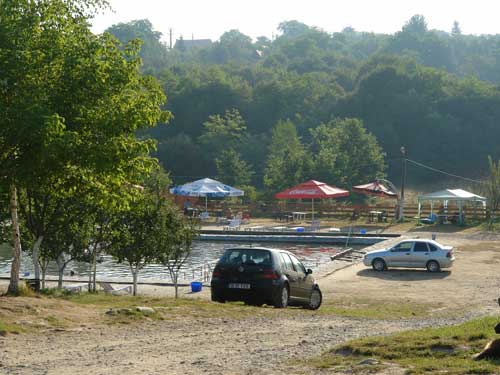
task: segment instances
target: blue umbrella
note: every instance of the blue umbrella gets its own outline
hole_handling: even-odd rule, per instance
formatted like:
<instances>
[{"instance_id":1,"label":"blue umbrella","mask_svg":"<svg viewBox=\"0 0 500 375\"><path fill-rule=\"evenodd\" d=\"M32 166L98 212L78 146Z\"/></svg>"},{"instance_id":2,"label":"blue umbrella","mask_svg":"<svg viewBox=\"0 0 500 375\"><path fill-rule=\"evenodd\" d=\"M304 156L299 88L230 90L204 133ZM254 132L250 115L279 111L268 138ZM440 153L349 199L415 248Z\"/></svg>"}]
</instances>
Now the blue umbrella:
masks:
<instances>
[{"instance_id":1,"label":"blue umbrella","mask_svg":"<svg viewBox=\"0 0 500 375\"><path fill-rule=\"evenodd\" d=\"M205 197L206 201L206 209L207 207L207 202L208 198L212 198L235 197L244 195L244 191L243 191L209 178L205 178L192 182L171 188L169 192L175 195L195 197Z\"/></svg>"}]
</instances>

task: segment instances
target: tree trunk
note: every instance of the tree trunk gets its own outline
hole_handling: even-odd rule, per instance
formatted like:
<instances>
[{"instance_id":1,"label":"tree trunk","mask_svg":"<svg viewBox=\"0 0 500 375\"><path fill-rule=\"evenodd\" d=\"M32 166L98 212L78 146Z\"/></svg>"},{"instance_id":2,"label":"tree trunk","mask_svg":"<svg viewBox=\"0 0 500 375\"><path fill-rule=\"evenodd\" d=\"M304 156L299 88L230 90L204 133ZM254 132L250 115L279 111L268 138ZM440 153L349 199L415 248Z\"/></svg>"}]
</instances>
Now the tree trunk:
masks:
<instances>
[{"instance_id":1,"label":"tree trunk","mask_svg":"<svg viewBox=\"0 0 500 375\"><path fill-rule=\"evenodd\" d=\"M46 267L42 267L42 271L41 288L44 289L45 289L46 285L45 281L46 277Z\"/></svg>"},{"instance_id":2,"label":"tree trunk","mask_svg":"<svg viewBox=\"0 0 500 375\"><path fill-rule=\"evenodd\" d=\"M34 271L35 276L34 281L35 285L35 289L38 293L40 290L40 271L39 254L39 250L42 242L44 238L41 234L36 240L33 246L33 250L32 255L33 259Z\"/></svg>"},{"instance_id":3,"label":"tree trunk","mask_svg":"<svg viewBox=\"0 0 500 375\"><path fill-rule=\"evenodd\" d=\"M90 261L89 265L88 280L88 291L89 293L92 292L92 266Z\"/></svg>"},{"instance_id":4,"label":"tree trunk","mask_svg":"<svg viewBox=\"0 0 500 375\"><path fill-rule=\"evenodd\" d=\"M138 273L139 271L137 266L132 272L133 274L133 296L136 296L137 294L137 289Z\"/></svg>"},{"instance_id":5,"label":"tree trunk","mask_svg":"<svg viewBox=\"0 0 500 375\"><path fill-rule=\"evenodd\" d=\"M96 267L97 262L96 260L97 256L96 249L94 249L92 263L92 280L93 278L92 287L92 292L96 292L96 271L97 265Z\"/></svg>"},{"instance_id":6,"label":"tree trunk","mask_svg":"<svg viewBox=\"0 0 500 375\"><path fill-rule=\"evenodd\" d=\"M178 272L174 272L174 278L173 282L174 280L175 295L175 299L179 298L178 297Z\"/></svg>"},{"instance_id":7,"label":"tree trunk","mask_svg":"<svg viewBox=\"0 0 500 375\"><path fill-rule=\"evenodd\" d=\"M21 254L22 250L21 245L20 233L18 217L17 190L16 186L12 183L10 186L10 210L12 225L12 238L14 250L13 258L11 268L11 273L9 285L8 289L8 293L15 295L19 294L19 275L21 259Z\"/></svg>"},{"instance_id":8,"label":"tree trunk","mask_svg":"<svg viewBox=\"0 0 500 375\"><path fill-rule=\"evenodd\" d=\"M166 267L168 268L172 282L174 285L175 295L175 299L179 298L178 297L178 278L179 270L175 271L175 269L170 266Z\"/></svg>"},{"instance_id":9,"label":"tree trunk","mask_svg":"<svg viewBox=\"0 0 500 375\"><path fill-rule=\"evenodd\" d=\"M63 275L65 268L67 264L64 259L64 255L62 254L60 255L59 255L56 261L56 262L58 266L58 288L61 289L63 285Z\"/></svg>"},{"instance_id":10,"label":"tree trunk","mask_svg":"<svg viewBox=\"0 0 500 375\"><path fill-rule=\"evenodd\" d=\"M42 260L39 259L39 263L41 271L41 288L44 289L46 288L46 274L50 260L46 259L47 258L42 257Z\"/></svg>"}]
</instances>

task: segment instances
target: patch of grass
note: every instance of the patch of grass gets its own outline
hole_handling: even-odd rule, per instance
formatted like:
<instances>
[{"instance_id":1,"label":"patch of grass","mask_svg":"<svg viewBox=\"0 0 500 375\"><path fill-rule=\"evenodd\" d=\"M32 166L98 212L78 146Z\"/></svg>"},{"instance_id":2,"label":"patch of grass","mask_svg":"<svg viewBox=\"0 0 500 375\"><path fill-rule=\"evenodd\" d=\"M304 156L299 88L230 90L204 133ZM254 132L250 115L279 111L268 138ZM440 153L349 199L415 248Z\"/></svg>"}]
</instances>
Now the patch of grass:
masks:
<instances>
[{"instance_id":1,"label":"patch of grass","mask_svg":"<svg viewBox=\"0 0 500 375\"><path fill-rule=\"evenodd\" d=\"M25 332L25 329L15 324L10 324L0 321L0 336L4 336L8 334L17 334Z\"/></svg>"},{"instance_id":2,"label":"patch of grass","mask_svg":"<svg viewBox=\"0 0 500 375\"><path fill-rule=\"evenodd\" d=\"M162 314L157 310L153 313L148 313L138 310L134 308L122 308L118 309L113 309L113 314L107 314L107 322L110 323L128 324L146 319L153 320L164 320Z\"/></svg>"},{"instance_id":3,"label":"patch of grass","mask_svg":"<svg viewBox=\"0 0 500 375\"><path fill-rule=\"evenodd\" d=\"M40 290L40 294L51 297L68 297L75 293L73 293L69 290L65 289L51 288L45 288Z\"/></svg>"},{"instance_id":4,"label":"patch of grass","mask_svg":"<svg viewBox=\"0 0 500 375\"><path fill-rule=\"evenodd\" d=\"M8 292L5 292L5 294L0 294L0 296L13 297L34 297L36 296L36 292L28 286L25 282L21 280L18 285L18 290L17 294L13 294Z\"/></svg>"},{"instance_id":5,"label":"patch of grass","mask_svg":"<svg viewBox=\"0 0 500 375\"><path fill-rule=\"evenodd\" d=\"M330 301L325 301L320 309L313 312L299 308L289 308L285 310L278 309L246 306L242 303L229 303L221 304L203 300L184 298L180 299L137 296L114 296L109 294L97 293L91 294L84 293L61 296L65 299L80 304L98 306L104 308L131 308L137 306L148 306L159 310L165 318L180 316L199 318L221 317L235 319L256 316L272 317L277 315L282 316L294 316L306 314L331 315L373 319L396 319L428 316L432 310L438 307L438 305L420 304L413 302L392 302L362 299L342 299Z\"/></svg>"},{"instance_id":6,"label":"patch of grass","mask_svg":"<svg viewBox=\"0 0 500 375\"><path fill-rule=\"evenodd\" d=\"M492 221L490 220L484 221L484 220L479 223L478 224L479 229L486 231L496 232L500 231L500 218L496 218Z\"/></svg>"},{"instance_id":7,"label":"patch of grass","mask_svg":"<svg viewBox=\"0 0 500 375\"><path fill-rule=\"evenodd\" d=\"M44 319L50 326L60 328L67 327L69 323L62 319L53 315L49 315L44 318Z\"/></svg>"},{"instance_id":8,"label":"patch of grass","mask_svg":"<svg viewBox=\"0 0 500 375\"><path fill-rule=\"evenodd\" d=\"M364 298L360 299L352 298L354 299L342 299L325 302L318 311L319 314L330 315L338 315L348 317L374 319L386 319L391 320L405 318L428 316L431 311L441 306L435 305L411 302L397 301L392 302L388 301L372 300Z\"/></svg>"},{"instance_id":9,"label":"patch of grass","mask_svg":"<svg viewBox=\"0 0 500 375\"><path fill-rule=\"evenodd\" d=\"M375 358L383 364L395 363L407 369L407 374L426 374L436 372L440 372L448 374L487 374L500 373L500 360L491 360L473 361L471 357L475 353L479 352L489 340L495 336L493 328L500 318L487 317L470 321L460 325L438 328L433 328L409 331L383 337L373 337L350 341L336 347L319 357L306 362L317 368L332 368L337 369L341 367L347 368L354 373L365 373L367 366L360 366L359 362L366 358Z\"/></svg>"},{"instance_id":10,"label":"patch of grass","mask_svg":"<svg viewBox=\"0 0 500 375\"><path fill-rule=\"evenodd\" d=\"M245 306L240 303L230 303L222 304L202 300L186 298L177 298L179 299L139 296L116 296L108 294L98 293L89 294L85 293L76 295L63 296L66 300L79 304L96 306L104 309L108 308L119 309L132 309L138 306L152 307L159 312L161 316L165 319L180 317L205 318L218 317L235 318L233 319L242 318L259 314L268 314L275 309L267 309Z\"/></svg>"}]
</instances>

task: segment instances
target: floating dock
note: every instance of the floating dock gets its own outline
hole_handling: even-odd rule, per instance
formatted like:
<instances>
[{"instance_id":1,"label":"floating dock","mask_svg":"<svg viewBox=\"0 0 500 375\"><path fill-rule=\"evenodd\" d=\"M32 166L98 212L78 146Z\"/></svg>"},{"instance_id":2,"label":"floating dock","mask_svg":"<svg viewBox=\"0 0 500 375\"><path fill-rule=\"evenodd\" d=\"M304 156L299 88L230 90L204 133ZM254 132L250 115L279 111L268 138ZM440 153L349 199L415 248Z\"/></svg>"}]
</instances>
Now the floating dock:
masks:
<instances>
[{"instance_id":1,"label":"floating dock","mask_svg":"<svg viewBox=\"0 0 500 375\"><path fill-rule=\"evenodd\" d=\"M387 239L400 237L400 234L376 234L372 233L360 234L338 233L312 232L272 232L250 231L231 231L209 230L202 230L197 240L208 241L261 242L301 243L316 244L330 244L335 245L339 244L360 245L369 246L387 240Z\"/></svg>"}]
</instances>

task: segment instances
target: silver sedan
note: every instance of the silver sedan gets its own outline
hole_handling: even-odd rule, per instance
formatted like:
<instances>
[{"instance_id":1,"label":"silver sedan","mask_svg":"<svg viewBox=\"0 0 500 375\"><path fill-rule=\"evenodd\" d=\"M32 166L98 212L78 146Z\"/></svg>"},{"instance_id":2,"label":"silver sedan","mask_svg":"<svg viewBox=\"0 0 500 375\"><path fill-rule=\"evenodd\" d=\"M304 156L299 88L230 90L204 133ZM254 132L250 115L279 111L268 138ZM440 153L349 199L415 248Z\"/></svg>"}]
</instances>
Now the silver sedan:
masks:
<instances>
[{"instance_id":1,"label":"silver sedan","mask_svg":"<svg viewBox=\"0 0 500 375\"><path fill-rule=\"evenodd\" d=\"M441 245L437 241L421 239L404 240L391 247L368 252L364 257L363 262L366 266L370 266L377 271L382 271L390 267L426 268L429 272L437 272L444 268L450 268L454 261L453 247Z\"/></svg>"}]
</instances>

